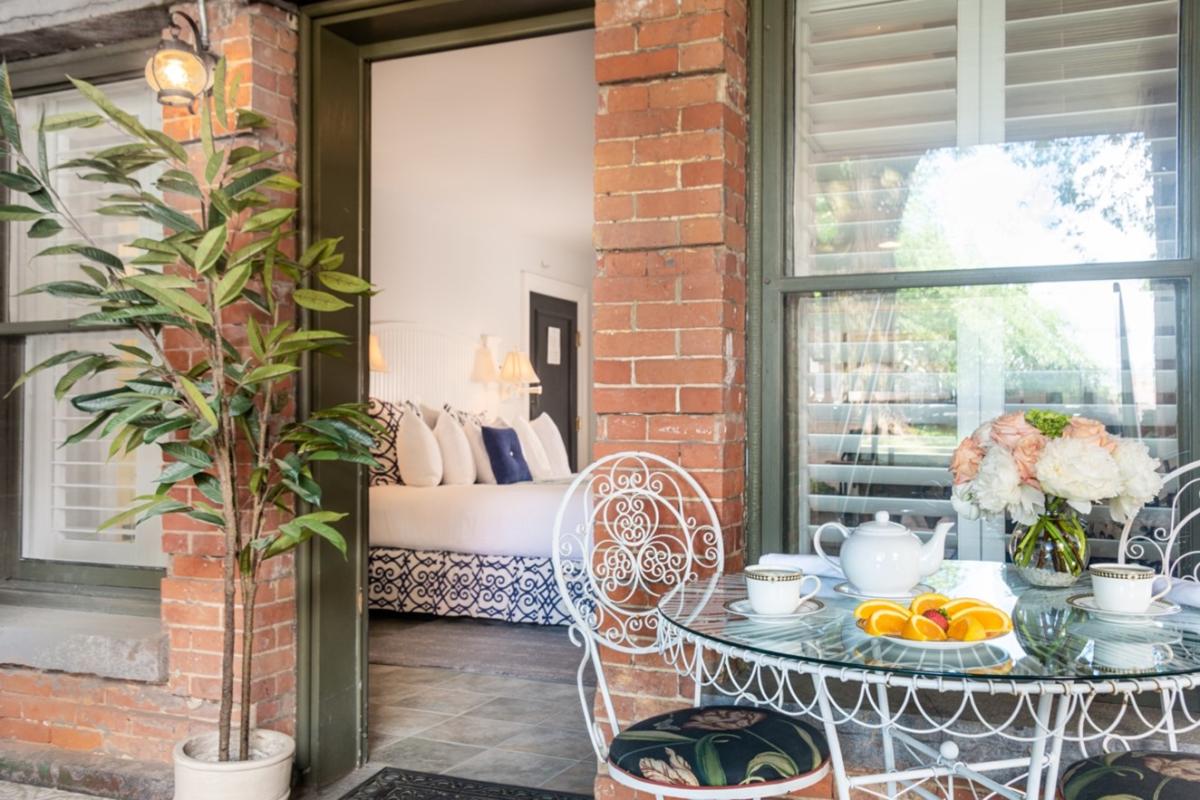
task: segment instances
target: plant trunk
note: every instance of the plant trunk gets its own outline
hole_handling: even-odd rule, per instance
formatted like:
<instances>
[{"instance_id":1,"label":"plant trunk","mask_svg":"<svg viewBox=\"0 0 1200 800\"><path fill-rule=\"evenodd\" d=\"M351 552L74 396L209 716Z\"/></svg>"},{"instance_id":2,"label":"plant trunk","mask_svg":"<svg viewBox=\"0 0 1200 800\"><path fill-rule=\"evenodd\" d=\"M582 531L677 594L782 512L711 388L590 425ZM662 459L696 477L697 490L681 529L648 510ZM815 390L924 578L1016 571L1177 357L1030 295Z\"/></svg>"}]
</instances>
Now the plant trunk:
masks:
<instances>
[{"instance_id":1,"label":"plant trunk","mask_svg":"<svg viewBox=\"0 0 1200 800\"><path fill-rule=\"evenodd\" d=\"M219 448L219 472L225 520L225 549L223 561L224 594L221 691L218 727L219 761L230 761L230 745L234 684L233 665L235 661L235 618L238 527L237 508L232 475L233 444L224 442Z\"/></svg>"},{"instance_id":2,"label":"plant trunk","mask_svg":"<svg viewBox=\"0 0 1200 800\"><path fill-rule=\"evenodd\" d=\"M252 656L254 651L255 613L257 586L256 574L252 573L243 579L243 638L241 702L239 752L243 760L250 758L249 744L251 727Z\"/></svg>"}]
</instances>

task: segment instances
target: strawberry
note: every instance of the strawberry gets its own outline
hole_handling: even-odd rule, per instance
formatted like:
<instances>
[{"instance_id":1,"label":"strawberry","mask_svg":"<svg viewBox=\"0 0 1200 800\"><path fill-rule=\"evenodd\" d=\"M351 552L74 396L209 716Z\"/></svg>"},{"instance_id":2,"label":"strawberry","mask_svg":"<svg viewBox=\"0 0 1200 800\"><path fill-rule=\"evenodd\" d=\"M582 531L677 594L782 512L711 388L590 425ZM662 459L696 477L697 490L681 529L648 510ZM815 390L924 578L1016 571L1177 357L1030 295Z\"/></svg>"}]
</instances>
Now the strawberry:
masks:
<instances>
[{"instance_id":1,"label":"strawberry","mask_svg":"<svg viewBox=\"0 0 1200 800\"><path fill-rule=\"evenodd\" d=\"M923 612L923 616L933 621L944 631L948 631L950 623L947 615L942 609L930 609Z\"/></svg>"}]
</instances>

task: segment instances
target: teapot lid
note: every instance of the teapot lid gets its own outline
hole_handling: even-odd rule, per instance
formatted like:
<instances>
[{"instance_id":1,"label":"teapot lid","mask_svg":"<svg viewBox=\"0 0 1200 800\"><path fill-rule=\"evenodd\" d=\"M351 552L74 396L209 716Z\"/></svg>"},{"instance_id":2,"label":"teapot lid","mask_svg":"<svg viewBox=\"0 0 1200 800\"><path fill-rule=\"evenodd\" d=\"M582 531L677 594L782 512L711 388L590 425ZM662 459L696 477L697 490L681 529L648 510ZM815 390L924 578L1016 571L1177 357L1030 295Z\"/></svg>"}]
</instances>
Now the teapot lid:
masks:
<instances>
[{"instance_id":1,"label":"teapot lid","mask_svg":"<svg viewBox=\"0 0 1200 800\"><path fill-rule=\"evenodd\" d=\"M888 512L884 510L880 510L875 513L873 520L860 525L858 530L865 530L878 533L891 533L908 532L908 528L901 524L890 520L890 516Z\"/></svg>"}]
</instances>

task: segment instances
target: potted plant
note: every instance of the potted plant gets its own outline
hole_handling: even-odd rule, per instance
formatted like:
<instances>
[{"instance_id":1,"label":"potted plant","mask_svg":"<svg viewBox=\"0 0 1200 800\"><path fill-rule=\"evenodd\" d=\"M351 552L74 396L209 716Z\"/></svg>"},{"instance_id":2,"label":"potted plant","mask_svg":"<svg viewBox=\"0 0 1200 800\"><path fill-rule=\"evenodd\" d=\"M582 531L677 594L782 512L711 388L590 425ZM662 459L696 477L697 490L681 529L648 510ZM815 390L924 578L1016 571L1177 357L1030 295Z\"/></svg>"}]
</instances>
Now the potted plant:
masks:
<instances>
[{"instance_id":1,"label":"potted plant","mask_svg":"<svg viewBox=\"0 0 1200 800\"><path fill-rule=\"evenodd\" d=\"M288 254L296 208L280 204L278 192L293 192L299 184L272 164L275 154L248 144L243 134L266 124L254 111L226 109L226 97L237 97L236 79L226 88L224 61L215 67L213 92L200 99L201 147L198 159L161 131L148 129L87 82L72 81L96 111L43 118L33 133L20 131L6 67L0 65L0 155L9 161L0 178L11 199L0 208L0 222L30 222L29 237L48 238L70 228L76 241L50 247L39 254L70 254L82 262L78 279L49 282L29 290L85 302L92 310L74 321L79 328L128 326L142 335L138 345L97 340L96 349L63 351L29 369L16 384L45 369L63 370L54 393L91 418L64 446L92 437L110 440L110 454L158 446L165 462L155 491L104 524L145 520L162 514L184 514L223 532L224 631L218 730L179 743L176 749L176 798L276 800L288 797L294 742L284 734L252 728L251 700L256 598L261 566L316 535L346 554L346 542L333 525L345 515L321 509L321 488L312 477L313 462L338 461L374 466L369 450L379 429L359 405L338 405L292 421L280 413L293 401L293 380L303 358L336 351L350 342L339 332L310 328L291 303L323 313L351 306L338 295L367 295L373 288L359 277L342 273L337 239L317 240L296 259ZM91 241L64 197L56 193L44 142L48 130L110 124L128 137L128 142L56 165L111 188L99 213L148 219L162 225L162 234L126 242L133 259ZM168 335L194 341L193 358L173 359L162 344ZM71 395L79 380L106 373L116 388ZM236 608L241 597L240 697L235 698ZM245 322L233 342L227 320L234 308ZM281 511L286 521L274 528L267 524L271 510ZM235 704L239 709L236 737L232 735ZM227 129L219 144L213 126Z\"/></svg>"}]
</instances>

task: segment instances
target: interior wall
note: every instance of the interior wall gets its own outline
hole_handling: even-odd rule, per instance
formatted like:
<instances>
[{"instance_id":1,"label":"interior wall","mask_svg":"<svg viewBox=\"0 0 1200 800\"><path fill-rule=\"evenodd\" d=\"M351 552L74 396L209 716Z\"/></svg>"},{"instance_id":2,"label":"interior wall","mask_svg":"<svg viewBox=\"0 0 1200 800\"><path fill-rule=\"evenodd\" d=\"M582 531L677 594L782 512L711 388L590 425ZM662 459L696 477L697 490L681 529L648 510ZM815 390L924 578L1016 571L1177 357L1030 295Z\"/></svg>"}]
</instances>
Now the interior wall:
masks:
<instances>
[{"instance_id":1,"label":"interior wall","mask_svg":"<svg viewBox=\"0 0 1200 800\"><path fill-rule=\"evenodd\" d=\"M528 349L528 331L522 328L524 305L523 272L563 282L590 293L595 257L592 243L594 118L597 94L593 60L593 32L589 30L374 63L371 78L371 278L382 291L371 300L372 322L405 322L475 343L482 334L497 337L496 359L515 346ZM512 414L528 410L525 398L504 401L493 391L489 410ZM591 442L591 415L581 402L585 442ZM420 398L429 403L441 403L440 398Z\"/></svg>"}]
</instances>

